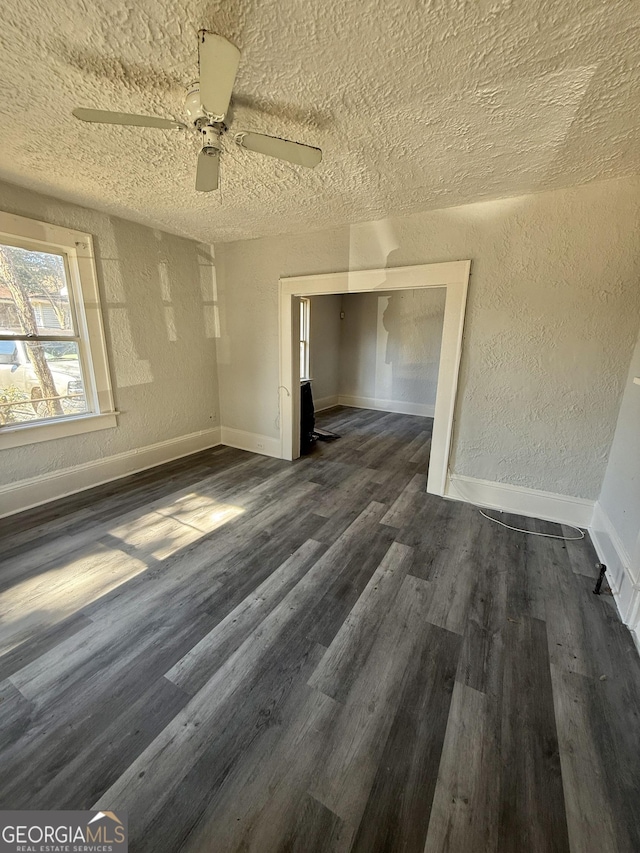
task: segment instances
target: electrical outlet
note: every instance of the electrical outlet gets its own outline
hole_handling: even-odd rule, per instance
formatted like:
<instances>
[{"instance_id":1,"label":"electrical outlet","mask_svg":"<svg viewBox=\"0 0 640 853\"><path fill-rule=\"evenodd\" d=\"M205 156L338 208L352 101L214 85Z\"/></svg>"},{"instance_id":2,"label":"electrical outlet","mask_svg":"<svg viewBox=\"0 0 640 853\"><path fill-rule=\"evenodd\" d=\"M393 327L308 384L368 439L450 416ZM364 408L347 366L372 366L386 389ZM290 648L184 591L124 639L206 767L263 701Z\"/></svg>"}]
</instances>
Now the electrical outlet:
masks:
<instances>
[{"instance_id":1,"label":"electrical outlet","mask_svg":"<svg viewBox=\"0 0 640 853\"><path fill-rule=\"evenodd\" d=\"M256 442L256 445L257 449L264 449L264 444L261 442Z\"/></svg>"}]
</instances>

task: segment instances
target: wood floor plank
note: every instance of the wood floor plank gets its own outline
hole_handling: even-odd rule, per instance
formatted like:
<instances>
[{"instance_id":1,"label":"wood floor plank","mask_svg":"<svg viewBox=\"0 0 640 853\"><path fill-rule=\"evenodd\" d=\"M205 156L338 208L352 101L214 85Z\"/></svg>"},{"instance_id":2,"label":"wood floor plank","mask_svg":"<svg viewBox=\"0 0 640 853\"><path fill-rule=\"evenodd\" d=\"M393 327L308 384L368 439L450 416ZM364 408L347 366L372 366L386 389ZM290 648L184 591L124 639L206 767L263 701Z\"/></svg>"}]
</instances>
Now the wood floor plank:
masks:
<instances>
[{"instance_id":1,"label":"wood floor plank","mask_svg":"<svg viewBox=\"0 0 640 853\"><path fill-rule=\"evenodd\" d=\"M147 568L146 563L135 558L121 559L114 565L114 549L96 542L91 549L84 553L81 559L71 560L59 568L43 572L38 576L16 584L2 595L2 624L0 628L0 650L4 656L29 642L35 632L50 630L52 626L79 612L84 606L108 593Z\"/></svg>"},{"instance_id":2,"label":"wood floor plank","mask_svg":"<svg viewBox=\"0 0 640 853\"><path fill-rule=\"evenodd\" d=\"M66 639L89 625L90 621L84 614L76 612L59 622L54 623L51 627L40 632L29 633L25 641L0 657L0 682L40 657L48 651L55 648Z\"/></svg>"},{"instance_id":3,"label":"wood floor plank","mask_svg":"<svg viewBox=\"0 0 640 853\"><path fill-rule=\"evenodd\" d=\"M408 547L393 542L389 549L347 617L309 681L311 686L340 701L344 702L374 643L380 626L393 603L406 574L411 566L413 551Z\"/></svg>"},{"instance_id":4,"label":"wood floor plank","mask_svg":"<svg viewBox=\"0 0 640 853\"><path fill-rule=\"evenodd\" d=\"M630 659L630 667L623 672L620 665L614 677L592 681L591 700L588 707L591 717L591 730L597 732L596 739L601 765L605 770L606 786L619 829L619 848L623 850L628 841L629 849L640 850L640 826L637 817L637 802L640 785L640 660L637 655ZM618 623L618 629L623 628L627 645L633 642L628 632ZM621 656L620 663L625 659Z\"/></svg>"},{"instance_id":5,"label":"wood floor plank","mask_svg":"<svg viewBox=\"0 0 640 853\"><path fill-rule=\"evenodd\" d=\"M375 432L369 433L366 438L359 444L357 449L360 454L365 454L371 451L380 452L382 448L386 448L388 443L395 440L393 429L398 423L398 418L390 413L380 412L378 417L375 422L376 426Z\"/></svg>"},{"instance_id":6,"label":"wood floor plank","mask_svg":"<svg viewBox=\"0 0 640 853\"><path fill-rule=\"evenodd\" d=\"M390 506L393 504L415 475L413 469L396 469L390 468L388 471L384 469L377 469L378 474L385 475L385 479L380 481L377 488L373 492L373 498ZM426 477L423 477L423 484L426 484Z\"/></svg>"},{"instance_id":7,"label":"wood floor plank","mask_svg":"<svg viewBox=\"0 0 640 853\"><path fill-rule=\"evenodd\" d=\"M431 579L446 550L455 539L459 518L459 505L451 501L441 499L433 495L416 493L417 500L413 507L413 515L395 537L397 541L414 548L415 556L414 575L425 580Z\"/></svg>"},{"instance_id":8,"label":"wood floor plank","mask_svg":"<svg viewBox=\"0 0 640 853\"><path fill-rule=\"evenodd\" d=\"M23 728L13 742L2 749L0 762L7 774L0 791L1 799L15 807L27 808L37 797L39 792L63 766L71 764L81 752L131 706L135 704L166 667L165 657L167 647L179 656L194 642L184 627L178 636L172 636L173 632L158 638L158 652L151 646L153 654L143 650L140 656L129 656L127 666L116 668L110 678L102 679L100 666L77 688L58 694L51 691L48 701L31 701L29 726ZM38 773L33 772L33 766L38 766Z\"/></svg>"},{"instance_id":9,"label":"wood floor plank","mask_svg":"<svg viewBox=\"0 0 640 853\"><path fill-rule=\"evenodd\" d=\"M498 700L457 681L454 688L425 846L424 853L499 853L498 841L501 777L498 719L495 710Z\"/></svg>"},{"instance_id":10,"label":"wood floor plank","mask_svg":"<svg viewBox=\"0 0 640 853\"><path fill-rule=\"evenodd\" d=\"M416 473L411 479L408 484L381 520L381 523L394 527L401 528L410 522L415 511L415 504L416 494L425 491L425 483L423 475Z\"/></svg>"},{"instance_id":11,"label":"wood floor plank","mask_svg":"<svg viewBox=\"0 0 640 853\"><path fill-rule=\"evenodd\" d=\"M466 620L457 676L459 682L497 698L501 696L504 665L505 634L507 625L507 594L510 563L508 541L486 523L481 526L478 535L474 585Z\"/></svg>"},{"instance_id":12,"label":"wood floor plank","mask_svg":"<svg viewBox=\"0 0 640 853\"><path fill-rule=\"evenodd\" d=\"M464 505L458 512L455 535L451 534L431 563L429 570L429 577L433 590L427 618L432 623L459 634L464 634L478 571L482 564L482 533L484 525L488 523L472 506ZM412 573L421 574L420 565L416 556Z\"/></svg>"},{"instance_id":13,"label":"wood floor plank","mask_svg":"<svg viewBox=\"0 0 640 853\"><path fill-rule=\"evenodd\" d=\"M327 548L314 540L308 540L302 546L251 593L245 598L197 644L166 673L165 677L190 694L195 694L224 662L266 617L282 599L299 581Z\"/></svg>"},{"instance_id":14,"label":"wood floor plank","mask_svg":"<svg viewBox=\"0 0 640 853\"><path fill-rule=\"evenodd\" d=\"M309 637L325 647L330 646L381 561L393 542L393 538L379 524L366 543L363 538L352 549L333 577L328 580L324 591L313 605L310 616Z\"/></svg>"},{"instance_id":15,"label":"wood floor plank","mask_svg":"<svg viewBox=\"0 0 640 853\"><path fill-rule=\"evenodd\" d=\"M502 852L529 850L547 850L553 853L569 853L569 845L548 652L545 622L522 615L517 622L509 622L507 630L502 715L501 751L503 766L498 849Z\"/></svg>"},{"instance_id":16,"label":"wood floor plank","mask_svg":"<svg viewBox=\"0 0 640 853\"><path fill-rule=\"evenodd\" d=\"M327 754L326 763L309 789L310 794L345 821L346 825L355 829L359 826L378 768L388 735L398 708L399 693L408 664L414 654L424 625L429 597L428 583L407 575L390 610L380 629L376 642L347 698L344 709L338 718Z\"/></svg>"},{"instance_id":17,"label":"wood floor plank","mask_svg":"<svg viewBox=\"0 0 640 853\"><path fill-rule=\"evenodd\" d=\"M287 849L287 843L309 844L318 837L318 823L324 830L336 830L342 840L350 843L350 835L343 830L342 822L323 807L315 808L315 801L309 804L306 790L336 717L338 706L334 701L300 682L294 688L284 705L275 725L263 728L261 735L234 765L222 784L219 792L209 803L183 845L185 851L199 851L216 845L225 850L253 850L262 853Z\"/></svg>"},{"instance_id":18,"label":"wood floor plank","mask_svg":"<svg viewBox=\"0 0 640 853\"><path fill-rule=\"evenodd\" d=\"M360 506L370 500L369 496L378 484L374 476L374 470L366 467L355 468L335 487L326 489L315 502L314 512L327 518L339 513L346 507Z\"/></svg>"},{"instance_id":19,"label":"wood floor plank","mask_svg":"<svg viewBox=\"0 0 640 853\"><path fill-rule=\"evenodd\" d=\"M428 624L423 627L419 641L405 671L398 699L398 708L379 762L377 771L352 849L356 853L370 853L374 851L399 850L409 853L423 853L449 712L461 640L459 636L433 625Z\"/></svg>"},{"instance_id":20,"label":"wood floor plank","mask_svg":"<svg viewBox=\"0 0 640 853\"><path fill-rule=\"evenodd\" d=\"M369 475L364 482L363 491L354 502L342 504L340 512L329 514L321 528L314 533L314 537L319 541L331 544L341 535L367 505L372 501L389 506L395 501L410 480L413 475L402 472L385 471L368 469ZM382 480L378 475L383 474Z\"/></svg>"},{"instance_id":21,"label":"wood floor plank","mask_svg":"<svg viewBox=\"0 0 640 853\"><path fill-rule=\"evenodd\" d=\"M393 541L393 537L387 528L379 524L380 519L386 509L385 505L372 501L327 552L322 560L334 562L335 570L328 580L325 588L313 605L310 615L309 637L322 645L329 646Z\"/></svg>"},{"instance_id":22,"label":"wood floor plank","mask_svg":"<svg viewBox=\"0 0 640 853\"><path fill-rule=\"evenodd\" d=\"M540 544L545 541L541 537L533 536L501 528L503 538L510 543L510 550L508 584L508 599L507 604L508 618L516 620L522 616L533 618L543 622L546 618L545 588L547 579L545 572L546 564L545 555L540 550ZM500 516L504 522L518 528L543 532L544 525L524 517L505 513Z\"/></svg>"},{"instance_id":23,"label":"wood floor plank","mask_svg":"<svg viewBox=\"0 0 640 853\"><path fill-rule=\"evenodd\" d=\"M587 830L579 821L585 820L583 813L598 797L602 798L595 815L602 813L602 825L593 834L606 845L614 828L616 841L612 849L625 852L640 849L640 831L636 807L640 785L640 660L636 654L627 659L620 644L616 643L620 665L613 675L602 678L591 678L572 672L563 671L556 665L552 670L564 784L568 794L567 811L571 838L583 838Z\"/></svg>"},{"instance_id":24,"label":"wood floor plank","mask_svg":"<svg viewBox=\"0 0 640 853\"><path fill-rule=\"evenodd\" d=\"M428 464L431 448L431 440L428 439L414 452L410 458L411 462L422 467Z\"/></svg>"},{"instance_id":25,"label":"wood floor plank","mask_svg":"<svg viewBox=\"0 0 640 853\"><path fill-rule=\"evenodd\" d=\"M545 611L551 664L557 664L563 671L571 671L597 678L603 675L612 676L617 668L618 662L610 655L611 631L607 630L598 606L598 599L592 594L591 583L584 584L584 576L574 573L565 546L552 540L544 540L540 545L540 551L543 556L547 578L545 589Z\"/></svg>"},{"instance_id":26,"label":"wood floor plank","mask_svg":"<svg viewBox=\"0 0 640 853\"><path fill-rule=\"evenodd\" d=\"M280 712L281 705L295 686L308 678L308 662L312 644L305 648L295 643L288 646L280 640L280 632L264 630L258 637L251 637L245 648L241 647L171 722L92 807L100 810L111 802L111 808L125 808L125 802L136 802L139 816L135 839L139 849L153 849L153 838L166 836L170 803L180 802L181 822L171 830L175 838L183 838L195 825L210 797L215 795L233 764ZM279 655L267 657L270 649L277 646Z\"/></svg>"},{"instance_id":27,"label":"wood floor plank","mask_svg":"<svg viewBox=\"0 0 640 853\"><path fill-rule=\"evenodd\" d=\"M410 459L415 453L423 448L431 437L432 431L430 428L419 432L409 443L405 445L405 454Z\"/></svg>"},{"instance_id":28,"label":"wood floor plank","mask_svg":"<svg viewBox=\"0 0 640 853\"><path fill-rule=\"evenodd\" d=\"M623 833L617 831L615 815L606 785L606 776L600 762L588 711L592 687L588 678L578 673L565 670L561 667L552 664L551 669L562 773L563 786L571 851L592 850L631 851L630 838L621 844Z\"/></svg>"},{"instance_id":29,"label":"wood floor plank","mask_svg":"<svg viewBox=\"0 0 640 853\"><path fill-rule=\"evenodd\" d=\"M299 797L305 788L291 787L281 773L281 763L272 755L284 737L286 750L292 735L295 739L296 721L307 694L306 682L322 651L312 644L290 643L281 638L274 645L275 654L267 659L267 664L235 683L234 696L217 704L215 733L203 731L201 737L189 739L184 745L191 760L183 765L185 772L176 784L155 789L160 803L150 802L136 829L134 840L136 851L153 851L158 838L171 850L190 844L188 840L202 822L207 826L208 810L229 781L234 767L242 779L247 763L260 773L264 764L273 771L270 781L261 797L266 795L266 805L275 819L286 819L292 807L291 796ZM270 835L270 822L266 820L266 827L252 809L251 787L243 787L242 793L225 808L221 819L214 819L213 827L217 840L224 831L229 831L232 840L243 826L243 815L248 819L247 836L266 840ZM305 741L303 748L316 749L332 713L333 701L323 696L302 719L319 727L314 743ZM245 840L241 834L237 847L241 850ZM155 788L156 775L146 783ZM305 774L309 770L302 761L301 768ZM175 820L175 813L180 814L180 821ZM228 839L229 849L235 845ZM292 770L291 760L287 769Z\"/></svg>"},{"instance_id":30,"label":"wood floor plank","mask_svg":"<svg viewBox=\"0 0 640 853\"><path fill-rule=\"evenodd\" d=\"M31 724L33 705L8 680L3 680L0 684L0 752L20 739Z\"/></svg>"},{"instance_id":31,"label":"wood floor plank","mask_svg":"<svg viewBox=\"0 0 640 853\"><path fill-rule=\"evenodd\" d=\"M582 576L592 577L595 583L599 573L598 565L600 561L589 536L585 534L585 537L576 541L568 541L564 543L567 551L567 555L573 572ZM569 526L563 525L562 528L563 535L570 538L578 535L576 529Z\"/></svg>"},{"instance_id":32,"label":"wood floor plank","mask_svg":"<svg viewBox=\"0 0 640 853\"><path fill-rule=\"evenodd\" d=\"M312 851L316 853L347 853L351 848L352 840L351 833L345 829L344 824L336 815L312 797L305 794L301 807L296 815L295 820L285 834L279 849L294 853L308 853Z\"/></svg>"},{"instance_id":33,"label":"wood floor plank","mask_svg":"<svg viewBox=\"0 0 640 853\"><path fill-rule=\"evenodd\" d=\"M320 485L335 488L345 481L354 471L357 468L351 463L336 461L323 456L317 457L313 456L304 461L308 463L308 475L311 480Z\"/></svg>"},{"instance_id":34,"label":"wood floor plank","mask_svg":"<svg viewBox=\"0 0 640 853\"><path fill-rule=\"evenodd\" d=\"M104 728L96 732L84 747L58 771L51 774L48 782L30 798L31 807L43 810L73 808L88 809L122 773L135 757L139 755L170 721L188 702L189 696L165 679L159 678L133 703L127 707Z\"/></svg>"}]
</instances>

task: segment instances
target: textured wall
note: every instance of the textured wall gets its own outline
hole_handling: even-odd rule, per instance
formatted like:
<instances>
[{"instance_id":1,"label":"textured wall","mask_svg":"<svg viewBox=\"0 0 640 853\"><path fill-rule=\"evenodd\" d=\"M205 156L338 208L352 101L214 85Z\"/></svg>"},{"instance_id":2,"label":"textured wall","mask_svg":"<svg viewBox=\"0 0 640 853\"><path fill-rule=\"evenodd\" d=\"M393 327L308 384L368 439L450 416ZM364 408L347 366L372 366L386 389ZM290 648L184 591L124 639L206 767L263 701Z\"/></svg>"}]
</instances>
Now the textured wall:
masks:
<instances>
[{"instance_id":1,"label":"textured wall","mask_svg":"<svg viewBox=\"0 0 640 853\"><path fill-rule=\"evenodd\" d=\"M631 558L640 559L640 385L634 384L633 379L640 376L640 336L631 363L608 463L599 500L628 554ZM640 575L640 565L636 564L633 570Z\"/></svg>"},{"instance_id":2,"label":"textured wall","mask_svg":"<svg viewBox=\"0 0 640 853\"><path fill-rule=\"evenodd\" d=\"M316 403L324 399L338 397L341 365L340 360L340 346L342 297L330 295L311 297L310 330L310 372L313 379L313 395Z\"/></svg>"},{"instance_id":3,"label":"textured wall","mask_svg":"<svg viewBox=\"0 0 640 853\"><path fill-rule=\"evenodd\" d=\"M585 187L482 203L298 236L238 242L221 246L218 282L222 289L223 335L220 374L223 423L228 426L272 436L278 436L278 276L310 274L345 269L434 262L469 258L473 259L451 464L455 473L591 499L598 497L640 317L640 247L638 243L640 180L607 181Z\"/></svg>"},{"instance_id":4,"label":"textured wall","mask_svg":"<svg viewBox=\"0 0 640 853\"><path fill-rule=\"evenodd\" d=\"M445 289L346 294L341 301L345 317L342 326L340 358L340 394L377 400L431 406L435 405L445 299Z\"/></svg>"},{"instance_id":5,"label":"textured wall","mask_svg":"<svg viewBox=\"0 0 640 853\"><path fill-rule=\"evenodd\" d=\"M117 428L0 451L0 483L7 483L94 460L212 427L218 424L219 405L216 368L216 299L213 260L210 247L0 183L0 210L91 233L93 238L116 406L121 413Z\"/></svg>"},{"instance_id":6,"label":"textured wall","mask_svg":"<svg viewBox=\"0 0 640 853\"><path fill-rule=\"evenodd\" d=\"M279 391L278 276L294 275L300 271L318 273L347 268L349 255L349 229L336 229L327 232L270 240L245 241L216 245L216 269L220 310L221 335L217 351L220 392L221 421L224 426L279 438Z\"/></svg>"}]
</instances>

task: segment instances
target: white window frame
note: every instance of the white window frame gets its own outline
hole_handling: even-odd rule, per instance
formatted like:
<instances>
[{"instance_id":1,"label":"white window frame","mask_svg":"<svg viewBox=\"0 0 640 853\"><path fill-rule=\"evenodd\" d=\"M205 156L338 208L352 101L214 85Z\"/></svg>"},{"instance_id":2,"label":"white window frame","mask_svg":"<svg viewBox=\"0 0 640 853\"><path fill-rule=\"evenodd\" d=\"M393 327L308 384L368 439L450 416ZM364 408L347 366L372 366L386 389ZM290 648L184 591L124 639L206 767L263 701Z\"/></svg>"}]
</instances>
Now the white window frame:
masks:
<instances>
[{"instance_id":1,"label":"white window frame","mask_svg":"<svg viewBox=\"0 0 640 853\"><path fill-rule=\"evenodd\" d=\"M34 251L63 254L69 279L68 286L77 321L82 369L88 412L59 418L0 426L0 450L108 428L117 427L117 412L114 405L95 264L92 238L89 234L0 211L0 243Z\"/></svg>"},{"instance_id":2,"label":"white window frame","mask_svg":"<svg viewBox=\"0 0 640 853\"><path fill-rule=\"evenodd\" d=\"M310 299L302 297L300 301L300 342L304 347L304 356L300 361L300 382L308 381L310 378L310 321L311 303Z\"/></svg>"}]
</instances>

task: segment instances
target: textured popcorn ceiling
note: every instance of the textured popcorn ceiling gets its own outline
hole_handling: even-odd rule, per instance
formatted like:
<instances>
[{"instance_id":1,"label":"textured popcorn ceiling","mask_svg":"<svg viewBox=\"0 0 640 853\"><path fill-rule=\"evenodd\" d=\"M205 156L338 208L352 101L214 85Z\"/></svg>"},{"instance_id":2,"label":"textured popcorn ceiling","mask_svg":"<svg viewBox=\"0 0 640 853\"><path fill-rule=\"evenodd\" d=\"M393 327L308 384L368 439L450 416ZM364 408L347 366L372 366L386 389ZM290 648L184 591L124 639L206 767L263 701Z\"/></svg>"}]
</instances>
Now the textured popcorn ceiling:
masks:
<instances>
[{"instance_id":1,"label":"textured popcorn ceiling","mask_svg":"<svg viewBox=\"0 0 640 853\"><path fill-rule=\"evenodd\" d=\"M313 229L632 174L640 171L638 72L640 5L632 0L319 0L232 0L210 3L193 0L3 0L0 34L0 178L164 229L211 242ZM81 106L183 118L184 87L197 76L196 30L203 26L231 38L243 51L236 85L233 130L251 129L321 146L325 161L312 172L238 149L227 136L222 166L222 191L202 196L194 191L196 134L82 124L71 116L72 108Z\"/></svg>"}]
</instances>

